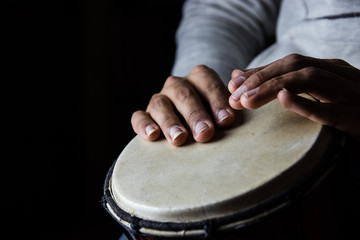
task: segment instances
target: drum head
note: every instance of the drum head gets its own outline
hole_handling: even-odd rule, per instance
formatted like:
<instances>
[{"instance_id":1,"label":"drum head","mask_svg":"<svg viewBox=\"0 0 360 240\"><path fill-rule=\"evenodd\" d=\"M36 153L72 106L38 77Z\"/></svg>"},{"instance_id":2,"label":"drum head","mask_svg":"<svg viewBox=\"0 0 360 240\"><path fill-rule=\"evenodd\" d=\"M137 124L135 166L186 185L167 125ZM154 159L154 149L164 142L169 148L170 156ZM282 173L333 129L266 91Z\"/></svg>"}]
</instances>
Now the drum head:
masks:
<instances>
[{"instance_id":1,"label":"drum head","mask_svg":"<svg viewBox=\"0 0 360 240\"><path fill-rule=\"evenodd\" d=\"M329 129L291 112L281 107L276 100L256 110L242 110L243 119L239 125L227 130L217 130L217 136L211 143L198 143L191 141L183 147L175 147L171 145L164 139L154 142L148 142L136 136L126 147L119 157L110 173L106 188L111 198L107 200L106 206L114 217L123 225L131 230L135 230L153 236L203 235L203 229L199 228L199 223L216 219L224 220L221 228L229 228L241 225L275 209L281 207L280 203L262 211L253 211L276 199L294 186L299 184L309 173L318 167L329 146L333 135ZM234 220L228 220L235 216L239 216L243 214L247 215L246 220L242 217ZM155 227L164 222L167 227ZM146 225L139 226L139 221Z\"/></svg>"}]
</instances>

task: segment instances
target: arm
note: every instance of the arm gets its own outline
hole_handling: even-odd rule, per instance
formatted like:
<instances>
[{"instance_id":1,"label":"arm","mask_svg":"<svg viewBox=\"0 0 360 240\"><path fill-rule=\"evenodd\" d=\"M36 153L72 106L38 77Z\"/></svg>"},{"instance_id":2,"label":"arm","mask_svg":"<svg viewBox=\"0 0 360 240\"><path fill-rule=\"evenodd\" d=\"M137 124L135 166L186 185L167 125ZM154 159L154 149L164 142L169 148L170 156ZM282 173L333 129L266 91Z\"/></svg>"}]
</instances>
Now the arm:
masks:
<instances>
[{"instance_id":1,"label":"arm","mask_svg":"<svg viewBox=\"0 0 360 240\"><path fill-rule=\"evenodd\" d=\"M224 84L230 79L231 71L236 67L244 68L256 54L267 46L273 39L279 2L275 0L264 0L260 1L250 0L189 0L184 7L184 16L177 32L177 55L172 74L165 82L161 91L152 97L145 111L138 111L134 113L131 120L134 131L143 138L150 141L156 140L162 132L170 143L177 146L184 144L189 134L198 142L207 142L213 138L215 131L215 127L228 127L235 121L235 114L228 102L229 95ZM185 126L181 118L185 120Z\"/></svg>"},{"instance_id":2,"label":"arm","mask_svg":"<svg viewBox=\"0 0 360 240\"><path fill-rule=\"evenodd\" d=\"M184 76L188 74L194 66L203 64L215 70L226 84L230 78L231 71L235 68L244 69L254 57L274 40L277 18L280 2L279 0L263 0L259 1L249 0L190 0L185 3L183 10L183 18L177 32L177 45L176 60L173 69L172 74L178 76Z\"/></svg>"}]
</instances>

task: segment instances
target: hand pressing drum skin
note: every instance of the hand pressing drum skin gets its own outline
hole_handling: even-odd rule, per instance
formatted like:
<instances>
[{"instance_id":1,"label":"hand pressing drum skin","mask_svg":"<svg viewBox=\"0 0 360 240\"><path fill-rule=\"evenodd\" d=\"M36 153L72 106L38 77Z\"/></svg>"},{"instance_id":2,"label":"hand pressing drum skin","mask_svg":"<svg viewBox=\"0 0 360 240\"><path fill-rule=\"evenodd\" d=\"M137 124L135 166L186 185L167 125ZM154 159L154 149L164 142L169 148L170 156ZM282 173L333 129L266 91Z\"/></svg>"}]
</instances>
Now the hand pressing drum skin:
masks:
<instances>
[{"instance_id":1,"label":"hand pressing drum skin","mask_svg":"<svg viewBox=\"0 0 360 240\"><path fill-rule=\"evenodd\" d=\"M159 138L161 130L170 143L176 146L184 144L189 134L180 120L182 116L190 128L194 139L199 142L206 142L211 140L215 132L215 124L220 127L227 127L234 123L235 119L234 109L239 110L246 108L255 109L277 98L282 106L316 122L342 130L359 139L360 135L360 70L340 59L317 59L296 54L292 54L270 64L244 72L237 70L232 71L232 78L228 86L231 96L215 71L203 65L197 66L185 77L176 77L170 76L165 82L162 90L151 98L146 111L138 111L133 114L131 121L134 131L146 140L153 141ZM307 93L316 100L315 102L297 95L301 93ZM211 113L207 111L205 104L210 105ZM211 116L216 120L214 124Z\"/></svg>"},{"instance_id":2,"label":"hand pressing drum skin","mask_svg":"<svg viewBox=\"0 0 360 240\"><path fill-rule=\"evenodd\" d=\"M145 139L151 141L158 139L162 131L166 138L173 145L178 146L185 143L189 134L187 129L182 123L181 118L183 118L191 130L193 138L198 142L207 142L213 138L215 131L215 124L219 127L228 127L234 122L235 118L234 110L229 106L228 99L230 95L228 91L218 75L215 71L203 65L199 65L192 69L192 70L186 77L178 77L170 76L165 82L162 89L159 93L153 95L147 107L146 111L138 111L133 114L131 121L134 131L139 135ZM210 109L210 114L208 111L207 105Z\"/></svg>"},{"instance_id":3,"label":"hand pressing drum skin","mask_svg":"<svg viewBox=\"0 0 360 240\"><path fill-rule=\"evenodd\" d=\"M292 54L268 65L244 72L235 69L232 74L232 79L229 83L228 88L232 94L229 100L229 104L235 109L255 109L277 98L282 106L316 122L336 128L358 138L360 137L360 70L352 66L343 60L335 59L317 59L296 54ZM307 93L318 101L312 101L308 99L298 96L301 93Z\"/></svg>"}]
</instances>

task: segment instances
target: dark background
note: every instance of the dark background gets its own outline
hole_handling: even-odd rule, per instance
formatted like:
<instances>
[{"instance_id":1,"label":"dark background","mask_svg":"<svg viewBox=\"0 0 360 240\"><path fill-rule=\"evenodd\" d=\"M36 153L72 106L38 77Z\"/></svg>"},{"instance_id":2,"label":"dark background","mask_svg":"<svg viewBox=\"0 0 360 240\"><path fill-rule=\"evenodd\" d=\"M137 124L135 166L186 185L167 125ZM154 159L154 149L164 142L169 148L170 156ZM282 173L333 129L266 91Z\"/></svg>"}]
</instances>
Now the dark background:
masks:
<instances>
[{"instance_id":1,"label":"dark background","mask_svg":"<svg viewBox=\"0 0 360 240\"><path fill-rule=\"evenodd\" d=\"M135 110L144 109L152 94L160 90L163 82L170 73L174 58L175 44L175 32L181 17L181 8L183 0L128 1L120 0L69 0L31 1L3 0L0 4L2 50L1 78L2 102L2 118L10 121L2 125L4 131L9 131L6 141L16 148L4 149L4 153L10 150L10 157L3 157L3 174L6 178L5 185L11 188L12 192L2 191L5 202L3 209L11 211L10 218L3 216L7 226L11 222L11 239L26 238L33 239L119 239L122 229L101 206L102 189L107 171L125 146L135 135L131 129L130 120L131 115ZM353 200L353 205L358 205L358 197ZM11 167L5 166L10 161Z\"/></svg>"},{"instance_id":2,"label":"dark background","mask_svg":"<svg viewBox=\"0 0 360 240\"><path fill-rule=\"evenodd\" d=\"M173 63L175 47L175 31L181 17L182 0L132 1L95 0L71 1L60 0L48 1L9 1L1 2L4 19L3 37L6 41L3 51L6 61L3 66L8 76L5 81L12 86L10 94L11 111L15 117L13 121L12 135L17 147L14 161L20 181L14 188L16 193L15 218L16 229L12 234L43 239L117 239L122 231L119 226L101 206L102 189L107 171L127 143L135 136L130 125L131 114L136 110L145 108L148 101L153 93L160 91L163 82L169 74Z\"/></svg>"}]
</instances>

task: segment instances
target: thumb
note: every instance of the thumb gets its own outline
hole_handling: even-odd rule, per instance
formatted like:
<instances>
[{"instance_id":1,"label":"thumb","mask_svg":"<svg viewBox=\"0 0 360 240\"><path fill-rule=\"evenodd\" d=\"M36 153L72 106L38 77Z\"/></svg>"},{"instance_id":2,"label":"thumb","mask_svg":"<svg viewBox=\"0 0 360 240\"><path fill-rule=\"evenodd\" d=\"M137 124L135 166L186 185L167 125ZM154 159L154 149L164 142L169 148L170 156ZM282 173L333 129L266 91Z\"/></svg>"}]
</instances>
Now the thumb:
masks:
<instances>
[{"instance_id":1,"label":"thumb","mask_svg":"<svg viewBox=\"0 0 360 240\"><path fill-rule=\"evenodd\" d=\"M344 106L331 103L324 103L312 101L305 98L299 96L286 90L282 90L278 92L277 98L282 106L290 110L315 122L325 125L331 126L351 134L352 135L356 135L360 134L360 128L358 123L360 120L360 110L358 107L348 106Z\"/></svg>"}]
</instances>

